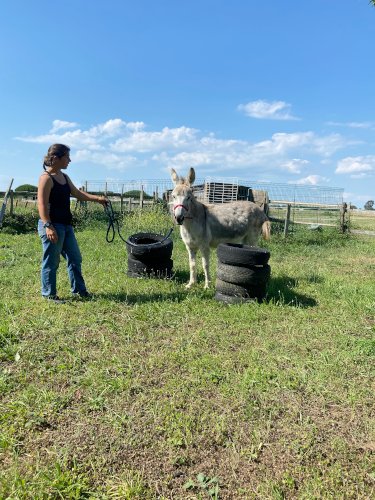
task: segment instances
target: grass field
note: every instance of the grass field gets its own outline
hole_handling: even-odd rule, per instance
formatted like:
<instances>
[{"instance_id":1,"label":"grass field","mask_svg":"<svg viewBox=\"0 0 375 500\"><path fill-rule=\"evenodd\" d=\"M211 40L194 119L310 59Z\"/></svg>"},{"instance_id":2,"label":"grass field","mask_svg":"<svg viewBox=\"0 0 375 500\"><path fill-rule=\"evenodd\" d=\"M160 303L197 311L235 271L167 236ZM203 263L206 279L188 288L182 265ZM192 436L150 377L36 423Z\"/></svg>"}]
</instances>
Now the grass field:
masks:
<instances>
[{"instance_id":1,"label":"grass field","mask_svg":"<svg viewBox=\"0 0 375 500\"><path fill-rule=\"evenodd\" d=\"M84 259L83 267L88 289L96 295L92 301L69 299L69 287L63 261L59 273L59 295L69 300L63 306L44 302L39 295L40 243L36 234L9 235L0 233L0 454L0 499L9 499L284 499L368 499L375 494L374 358L375 354L375 238L346 236L328 228L319 233L299 228L286 240L276 234L270 242L261 244L270 249L272 274L266 302L227 306L214 300L214 287L203 291L203 277L192 291L183 289L188 277L187 255L177 230L173 232L175 277L171 280L133 279L126 276L126 249L119 237L111 244L105 243L105 223L98 223L77 233ZM128 216L122 231L125 236L145 229L165 233L171 224L168 216L159 211ZM212 275L216 274L215 252L212 253Z\"/></svg>"},{"instance_id":2,"label":"grass field","mask_svg":"<svg viewBox=\"0 0 375 500\"><path fill-rule=\"evenodd\" d=\"M375 210L372 212L366 211L368 212L354 211L351 212L350 223L351 228L355 229L375 231Z\"/></svg>"}]
</instances>

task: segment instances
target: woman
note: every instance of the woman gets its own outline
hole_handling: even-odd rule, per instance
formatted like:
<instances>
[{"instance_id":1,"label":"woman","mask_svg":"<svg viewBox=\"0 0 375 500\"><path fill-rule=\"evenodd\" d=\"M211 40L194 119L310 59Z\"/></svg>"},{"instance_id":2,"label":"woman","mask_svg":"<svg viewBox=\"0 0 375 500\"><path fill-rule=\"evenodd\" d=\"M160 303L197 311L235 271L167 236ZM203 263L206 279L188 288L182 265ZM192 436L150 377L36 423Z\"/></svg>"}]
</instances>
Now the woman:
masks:
<instances>
[{"instance_id":1,"label":"woman","mask_svg":"<svg viewBox=\"0 0 375 500\"><path fill-rule=\"evenodd\" d=\"M43 167L45 171L40 177L38 187L38 207L40 219L38 223L38 233L42 240L43 256L41 274L42 296L56 303L65 302L57 297L56 282L56 277L61 255L66 259L68 273L71 285L71 290L74 295L87 298L91 296L86 288L81 269L82 258L72 225L72 215L70 209L70 195L81 201L93 201L104 205L108 202L105 197L93 195L77 189L67 175L62 172L67 169L70 162L70 148L62 144L54 144L48 148L47 154L44 158Z\"/></svg>"}]
</instances>

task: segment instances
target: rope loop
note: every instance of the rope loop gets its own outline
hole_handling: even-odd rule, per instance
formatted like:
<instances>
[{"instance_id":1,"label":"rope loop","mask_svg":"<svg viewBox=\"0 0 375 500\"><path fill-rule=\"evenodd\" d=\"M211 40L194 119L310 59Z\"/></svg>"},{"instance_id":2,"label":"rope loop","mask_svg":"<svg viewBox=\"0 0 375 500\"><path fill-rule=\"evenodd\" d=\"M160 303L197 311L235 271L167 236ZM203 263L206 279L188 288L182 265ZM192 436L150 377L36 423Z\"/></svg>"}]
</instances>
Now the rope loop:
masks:
<instances>
[{"instance_id":1,"label":"rope loop","mask_svg":"<svg viewBox=\"0 0 375 500\"><path fill-rule=\"evenodd\" d=\"M116 230L121 240L126 243L133 246L137 246L137 244L130 242L129 239L127 240L121 235L118 218L115 214L111 201L107 199L107 203L104 206L104 210L107 215L108 219L108 226L106 234L106 242L111 243L114 241ZM150 243L152 245L163 243L167 239L169 238L173 230L173 227L171 227L166 236L162 240L158 242ZM112 232L111 238L109 235L111 230Z\"/></svg>"}]
</instances>

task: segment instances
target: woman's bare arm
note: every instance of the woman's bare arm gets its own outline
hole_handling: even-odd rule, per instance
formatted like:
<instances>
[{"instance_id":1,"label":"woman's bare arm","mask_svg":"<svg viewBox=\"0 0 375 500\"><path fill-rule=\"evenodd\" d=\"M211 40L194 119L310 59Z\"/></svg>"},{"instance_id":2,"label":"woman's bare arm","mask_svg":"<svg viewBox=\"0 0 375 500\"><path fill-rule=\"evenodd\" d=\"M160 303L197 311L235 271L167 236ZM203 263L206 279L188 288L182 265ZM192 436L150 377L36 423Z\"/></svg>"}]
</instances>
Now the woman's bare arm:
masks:
<instances>
[{"instance_id":1,"label":"woman's bare arm","mask_svg":"<svg viewBox=\"0 0 375 500\"><path fill-rule=\"evenodd\" d=\"M79 190L73 183L69 177L65 174L69 184L71 190L71 194L80 201L91 201L100 203L104 206L107 202L107 199L103 196L101 196L90 194L84 191Z\"/></svg>"},{"instance_id":2,"label":"woman's bare arm","mask_svg":"<svg viewBox=\"0 0 375 500\"><path fill-rule=\"evenodd\" d=\"M48 208L49 198L53 184L51 178L46 174L41 174L38 185L38 193L37 198L38 210L40 218L44 223L50 221Z\"/></svg>"},{"instance_id":3,"label":"woman's bare arm","mask_svg":"<svg viewBox=\"0 0 375 500\"><path fill-rule=\"evenodd\" d=\"M38 196L37 196L39 216L43 223L50 222L48 206L50 194L53 184L53 182L50 177L46 174L41 174L38 185ZM54 227L50 226L51 227L45 228L46 236L52 243L56 243L58 240L58 236L56 231Z\"/></svg>"}]
</instances>

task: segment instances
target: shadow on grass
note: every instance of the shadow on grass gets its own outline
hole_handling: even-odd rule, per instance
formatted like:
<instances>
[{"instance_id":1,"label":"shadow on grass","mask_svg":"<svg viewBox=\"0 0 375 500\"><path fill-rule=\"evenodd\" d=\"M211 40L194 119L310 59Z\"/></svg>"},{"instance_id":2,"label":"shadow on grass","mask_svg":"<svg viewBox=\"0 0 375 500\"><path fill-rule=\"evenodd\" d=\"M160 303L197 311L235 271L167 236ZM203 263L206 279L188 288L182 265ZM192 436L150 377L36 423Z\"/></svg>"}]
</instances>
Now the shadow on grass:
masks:
<instances>
[{"instance_id":1,"label":"shadow on grass","mask_svg":"<svg viewBox=\"0 0 375 500\"><path fill-rule=\"evenodd\" d=\"M179 270L174 272L173 279L174 281L179 284L187 284L190 278L190 274L189 271L183 271ZM198 283L202 280L204 280L203 273L202 274L198 273L197 275L197 279Z\"/></svg>"},{"instance_id":2,"label":"shadow on grass","mask_svg":"<svg viewBox=\"0 0 375 500\"><path fill-rule=\"evenodd\" d=\"M303 294L297 293L293 290L297 283L297 279L286 276L283 276L278 278L271 278L268 289L266 302L274 301L276 303L280 303L291 306L305 308L317 306L317 301L313 298Z\"/></svg>"},{"instance_id":3,"label":"shadow on grass","mask_svg":"<svg viewBox=\"0 0 375 500\"><path fill-rule=\"evenodd\" d=\"M187 298L188 292L176 292L170 293L164 292L166 293L158 293L146 294L138 293L134 294L124 293L101 295L102 296L109 300L113 300L117 302L122 302L126 303L130 305L139 304L144 304L150 302L162 302L169 301L178 303L183 301Z\"/></svg>"},{"instance_id":4,"label":"shadow on grass","mask_svg":"<svg viewBox=\"0 0 375 500\"><path fill-rule=\"evenodd\" d=\"M180 303L193 295L198 296L201 301L207 301L212 300L212 293L208 290L203 290L204 276L198 274L197 281L198 284L190 290L185 289L183 286L181 290L171 292L149 293L121 293L95 294L96 297L104 298L108 300L112 300L118 302L124 302L130 305L152 302L159 302L170 301ZM177 271L170 279L176 283L182 285L186 284L189 280L189 272L181 271ZM145 277L139 279L154 279L158 282L158 278L149 278Z\"/></svg>"}]
</instances>

